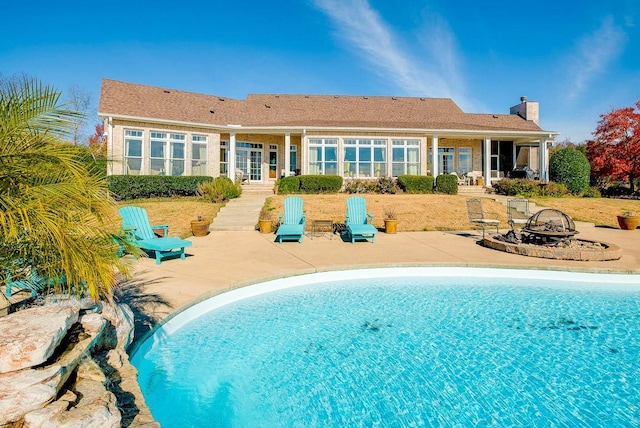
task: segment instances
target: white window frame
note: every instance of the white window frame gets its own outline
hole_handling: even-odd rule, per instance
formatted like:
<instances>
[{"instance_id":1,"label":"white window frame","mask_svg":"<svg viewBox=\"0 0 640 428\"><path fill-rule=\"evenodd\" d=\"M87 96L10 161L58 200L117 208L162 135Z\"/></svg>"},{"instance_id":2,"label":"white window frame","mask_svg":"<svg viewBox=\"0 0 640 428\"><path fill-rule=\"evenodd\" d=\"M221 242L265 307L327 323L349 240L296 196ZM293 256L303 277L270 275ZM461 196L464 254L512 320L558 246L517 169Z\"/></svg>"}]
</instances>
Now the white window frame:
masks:
<instances>
[{"instance_id":1,"label":"white window frame","mask_svg":"<svg viewBox=\"0 0 640 428\"><path fill-rule=\"evenodd\" d=\"M169 136L168 165L167 170L170 175L180 176L185 175L186 161L186 134L172 133ZM182 157L179 156L180 151L177 149L182 146Z\"/></svg>"},{"instance_id":2,"label":"white window frame","mask_svg":"<svg viewBox=\"0 0 640 428\"><path fill-rule=\"evenodd\" d=\"M343 157L344 167L343 176L351 178L376 178L387 174L387 149L388 141L385 139L345 139L343 142ZM355 148L355 160L347 160L347 149ZM376 153L382 154L384 161L376 160ZM368 153L368 160L361 159L363 154Z\"/></svg>"},{"instance_id":3,"label":"white window frame","mask_svg":"<svg viewBox=\"0 0 640 428\"><path fill-rule=\"evenodd\" d=\"M338 148L338 138L309 138L309 149L308 164L309 174L316 174L323 175L327 174L334 175L338 175L338 163L339 159ZM328 149L333 149L335 154L335 160L326 160ZM319 153L313 149L317 149L320 148L321 159L312 160L312 152ZM330 168L332 164L334 168Z\"/></svg>"},{"instance_id":4,"label":"white window frame","mask_svg":"<svg viewBox=\"0 0 640 428\"><path fill-rule=\"evenodd\" d=\"M138 175L142 174L144 150L144 131L137 129L124 129L124 154L123 158L124 170L124 175ZM140 146L140 156L134 156L130 154L130 146L131 142L137 142ZM139 169L130 169L130 161L139 162Z\"/></svg>"},{"instance_id":5,"label":"white window frame","mask_svg":"<svg viewBox=\"0 0 640 428\"><path fill-rule=\"evenodd\" d=\"M198 175L205 176L207 175L208 153L208 139L206 135L192 134L191 137L191 175ZM203 154L203 158L199 156ZM195 170L198 173L194 173Z\"/></svg>"},{"instance_id":6,"label":"white window frame","mask_svg":"<svg viewBox=\"0 0 640 428\"><path fill-rule=\"evenodd\" d=\"M420 164L421 166L420 157L420 139L393 139L391 143L391 162L392 166L391 171L392 176L396 177L399 175L403 175L407 174L412 175L420 175ZM402 160L395 160L394 151L396 152L400 151L402 156ZM416 160L414 161L410 160L412 152L416 154ZM402 171L401 174L396 174L399 168Z\"/></svg>"}]
</instances>

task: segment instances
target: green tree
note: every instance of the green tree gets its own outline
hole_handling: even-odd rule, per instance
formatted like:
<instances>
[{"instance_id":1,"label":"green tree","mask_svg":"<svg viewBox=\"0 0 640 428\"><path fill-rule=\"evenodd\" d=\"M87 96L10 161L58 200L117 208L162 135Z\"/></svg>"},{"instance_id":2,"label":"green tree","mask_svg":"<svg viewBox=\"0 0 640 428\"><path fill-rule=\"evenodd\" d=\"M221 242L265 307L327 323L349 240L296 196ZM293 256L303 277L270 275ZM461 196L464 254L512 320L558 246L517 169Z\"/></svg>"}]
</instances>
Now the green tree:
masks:
<instances>
[{"instance_id":1,"label":"green tree","mask_svg":"<svg viewBox=\"0 0 640 428\"><path fill-rule=\"evenodd\" d=\"M59 104L60 93L34 79L24 77L0 80L0 277L10 271L14 279L26 265L35 270L41 278L53 280L66 279L64 283L56 285L57 291L68 293L89 293L94 299L111 297L112 289L119 275L128 273L127 266L117 256L117 246L114 242L117 215L116 206L107 189L105 182L87 162L87 149L62 142L69 139L82 115Z\"/></svg>"},{"instance_id":2,"label":"green tree","mask_svg":"<svg viewBox=\"0 0 640 428\"><path fill-rule=\"evenodd\" d=\"M574 148L564 148L557 151L550 157L549 164L549 176L552 181L566 185L571 193L577 194L588 188L590 180L590 165L585 155L580 151Z\"/></svg>"}]
</instances>

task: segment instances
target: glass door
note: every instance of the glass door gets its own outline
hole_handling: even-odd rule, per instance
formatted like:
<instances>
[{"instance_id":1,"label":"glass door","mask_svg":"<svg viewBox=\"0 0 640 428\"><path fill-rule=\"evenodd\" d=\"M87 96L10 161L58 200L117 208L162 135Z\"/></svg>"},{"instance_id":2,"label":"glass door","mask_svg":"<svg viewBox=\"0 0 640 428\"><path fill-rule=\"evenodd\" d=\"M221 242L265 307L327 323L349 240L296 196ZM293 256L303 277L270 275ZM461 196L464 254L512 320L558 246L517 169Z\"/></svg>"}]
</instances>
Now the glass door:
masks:
<instances>
[{"instance_id":1,"label":"glass door","mask_svg":"<svg viewBox=\"0 0 640 428\"><path fill-rule=\"evenodd\" d=\"M236 146L236 168L250 175L250 181L262 181L262 144L239 142Z\"/></svg>"}]
</instances>

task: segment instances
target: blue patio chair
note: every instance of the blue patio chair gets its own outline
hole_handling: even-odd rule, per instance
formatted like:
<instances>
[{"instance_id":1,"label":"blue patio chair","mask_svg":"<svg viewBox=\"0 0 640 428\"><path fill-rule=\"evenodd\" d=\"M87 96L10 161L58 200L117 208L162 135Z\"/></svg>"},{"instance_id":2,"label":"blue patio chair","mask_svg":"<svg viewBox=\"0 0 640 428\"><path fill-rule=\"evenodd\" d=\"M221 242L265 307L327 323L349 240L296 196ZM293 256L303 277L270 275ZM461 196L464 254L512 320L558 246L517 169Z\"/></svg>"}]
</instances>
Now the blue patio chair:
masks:
<instances>
[{"instance_id":1,"label":"blue patio chair","mask_svg":"<svg viewBox=\"0 0 640 428\"><path fill-rule=\"evenodd\" d=\"M373 225L373 215L367 213L366 206L366 200L363 198L358 196L348 197L347 202L346 227L351 239L351 243L355 242L356 237L360 237L365 239L370 238L372 243L375 243L375 236L378 231Z\"/></svg>"},{"instance_id":2,"label":"blue patio chair","mask_svg":"<svg viewBox=\"0 0 640 428\"><path fill-rule=\"evenodd\" d=\"M122 232L126 240L133 245L145 251L153 251L155 254L156 264L159 265L164 258L179 255L181 259L185 259L184 248L192 245L191 241L181 239L172 237L168 237L168 225L162 225L152 226L148 219L146 209L134 206L125 206L118 209L122 220ZM162 229L164 233L164 237L158 237L153 231L157 229Z\"/></svg>"},{"instance_id":3,"label":"blue patio chair","mask_svg":"<svg viewBox=\"0 0 640 428\"><path fill-rule=\"evenodd\" d=\"M294 239L301 243L303 239L306 220L303 210L303 198L296 196L291 196L284 199L284 213L279 216L279 225L276 234L278 242L281 243L283 239Z\"/></svg>"}]
</instances>

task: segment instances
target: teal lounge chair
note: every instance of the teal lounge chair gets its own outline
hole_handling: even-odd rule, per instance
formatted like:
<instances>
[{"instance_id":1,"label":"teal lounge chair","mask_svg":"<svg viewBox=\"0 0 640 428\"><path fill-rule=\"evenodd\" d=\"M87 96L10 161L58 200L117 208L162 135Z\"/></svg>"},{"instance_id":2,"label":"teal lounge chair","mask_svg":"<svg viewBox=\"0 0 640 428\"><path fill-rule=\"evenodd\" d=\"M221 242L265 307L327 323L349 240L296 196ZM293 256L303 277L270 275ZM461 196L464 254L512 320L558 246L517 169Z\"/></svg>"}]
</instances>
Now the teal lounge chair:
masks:
<instances>
[{"instance_id":1,"label":"teal lounge chair","mask_svg":"<svg viewBox=\"0 0 640 428\"><path fill-rule=\"evenodd\" d=\"M375 241L375 236L378 231L373 225L373 215L367 213L366 206L366 201L364 198L357 196L347 198L347 204L346 227L351 239L351 243L355 242L356 237L360 237L366 239L371 237L373 244Z\"/></svg>"},{"instance_id":2,"label":"teal lounge chair","mask_svg":"<svg viewBox=\"0 0 640 428\"><path fill-rule=\"evenodd\" d=\"M279 225L276 234L278 242L281 243L283 239L294 239L301 243L304 233L306 219L303 210L303 198L295 196L291 196L284 199L284 213L279 216Z\"/></svg>"},{"instance_id":3,"label":"teal lounge chair","mask_svg":"<svg viewBox=\"0 0 640 428\"><path fill-rule=\"evenodd\" d=\"M191 241L181 239L172 237L168 237L168 225L163 225L151 226L145 209L140 207L132 206L124 206L119 209L119 213L122 219L122 230L126 240L135 246L147 251L155 251L156 264L160 264L163 258L179 255L181 259L185 259L184 248L192 245ZM164 232L164 237L157 237L153 230L162 228Z\"/></svg>"}]
</instances>

